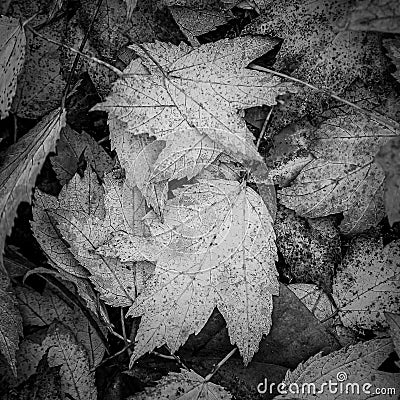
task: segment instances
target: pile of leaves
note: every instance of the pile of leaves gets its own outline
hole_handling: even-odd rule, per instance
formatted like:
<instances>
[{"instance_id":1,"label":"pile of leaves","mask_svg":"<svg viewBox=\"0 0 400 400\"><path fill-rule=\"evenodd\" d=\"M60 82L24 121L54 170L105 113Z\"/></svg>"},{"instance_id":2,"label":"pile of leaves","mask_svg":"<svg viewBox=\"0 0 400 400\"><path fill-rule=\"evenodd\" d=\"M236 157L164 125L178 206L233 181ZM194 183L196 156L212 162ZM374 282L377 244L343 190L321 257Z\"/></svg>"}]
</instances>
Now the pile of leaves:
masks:
<instances>
[{"instance_id":1,"label":"pile of leaves","mask_svg":"<svg viewBox=\"0 0 400 400\"><path fill-rule=\"evenodd\" d=\"M0 29L0 150L0 399L243 399L344 398L342 392L292 393L278 389L306 383L320 386L329 381L368 384L374 399L399 399L400 387L400 13L400 3L393 0L267 0L124 0L33 0L10 0L1 4ZM272 391L259 390L264 379L276 385ZM353 398L372 398L365 391Z\"/></svg>"}]
</instances>

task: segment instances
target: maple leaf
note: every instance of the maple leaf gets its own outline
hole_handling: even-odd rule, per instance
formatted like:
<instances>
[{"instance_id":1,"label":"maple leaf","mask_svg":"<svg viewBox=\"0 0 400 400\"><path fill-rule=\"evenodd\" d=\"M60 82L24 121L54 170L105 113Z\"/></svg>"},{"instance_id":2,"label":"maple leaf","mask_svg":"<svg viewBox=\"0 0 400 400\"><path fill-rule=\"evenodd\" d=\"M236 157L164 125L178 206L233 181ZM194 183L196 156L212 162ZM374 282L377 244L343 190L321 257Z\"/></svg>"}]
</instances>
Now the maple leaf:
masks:
<instances>
[{"instance_id":1,"label":"maple leaf","mask_svg":"<svg viewBox=\"0 0 400 400\"><path fill-rule=\"evenodd\" d=\"M322 123L318 129L310 129L309 152L314 158L304 165L289 187L285 187L278 193L278 197L283 205L296 211L300 216L314 218L342 212L344 217L340 225L341 231L346 234L354 234L374 225L384 217L383 194L384 172L374 161L374 157L381 146L397 133L362 114L343 114L337 117L328 119Z\"/></svg>"},{"instance_id":2,"label":"maple leaf","mask_svg":"<svg viewBox=\"0 0 400 400\"><path fill-rule=\"evenodd\" d=\"M2 162L0 168L0 257L2 257L5 239L7 235L11 232L18 206L23 201L31 202L31 191L35 183L37 177L48 153L54 150L61 129L65 124L65 111L58 109L48 115L16 143L8 148L5 154L3 153L1 158Z\"/></svg>"},{"instance_id":3,"label":"maple leaf","mask_svg":"<svg viewBox=\"0 0 400 400\"><path fill-rule=\"evenodd\" d=\"M337 21L338 28L355 31L373 31L393 33L400 33L400 5L398 1L394 0L363 0L358 2L347 15Z\"/></svg>"},{"instance_id":4,"label":"maple leaf","mask_svg":"<svg viewBox=\"0 0 400 400\"><path fill-rule=\"evenodd\" d=\"M271 216L261 198L250 188L235 181L220 180L200 181L194 184L175 190L173 199L168 200L163 215L163 224L153 212L145 217L153 237L159 245L160 249L154 274L147 283L144 290L127 313L131 316L143 316L136 338L137 342L130 362L156 347L167 344L173 353L185 342L191 333L199 333L216 306L225 318L232 343L236 343L247 365L257 350L262 334L268 334L271 326L272 296L278 294L277 272L275 268L276 252Z\"/></svg>"},{"instance_id":5,"label":"maple leaf","mask_svg":"<svg viewBox=\"0 0 400 400\"><path fill-rule=\"evenodd\" d=\"M187 400L191 399L202 400L211 399L228 400L232 399L232 395L222 387L206 380L192 370L188 371L182 369L179 373L171 372L160 380L155 387L145 388L146 390L128 398L128 400L148 400L156 398L160 400Z\"/></svg>"},{"instance_id":6,"label":"maple leaf","mask_svg":"<svg viewBox=\"0 0 400 400\"><path fill-rule=\"evenodd\" d=\"M400 198L400 138L396 137L391 140L382 147L376 157L376 161L382 168L385 172L385 206L389 222L391 225L400 220L400 207L398 199Z\"/></svg>"},{"instance_id":7,"label":"maple leaf","mask_svg":"<svg viewBox=\"0 0 400 400\"><path fill-rule=\"evenodd\" d=\"M377 35L361 32L338 32L334 22L346 13L355 1L341 0L310 0L305 2L300 0L269 1L268 12L258 18L245 29L246 33L266 35L283 39L283 43L274 65L274 69L294 71L290 75L338 93L343 92L357 77L372 83L372 77L377 81L381 80L381 74L385 69L385 59L380 47L380 39Z\"/></svg>"},{"instance_id":8,"label":"maple leaf","mask_svg":"<svg viewBox=\"0 0 400 400\"><path fill-rule=\"evenodd\" d=\"M24 62L26 41L25 32L19 20L14 18L4 16L0 16L0 73L2 77L0 85L0 119L5 118L8 114L14 96L16 91L17 81L17 77L21 70Z\"/></svg>"},{"instance_id":9,"label":"maple leaf","mask_svg":"<svg viewBox=\"0 0 400 400\"><path fill-rule=\"evenodd\" d=\"M400 241L398 240L390 243L384 247L381 238L377 239L360 237L352 242L348 252L345 256L335 279L333 287L333 294L336 301L343 324L348 327L370 329L378 328L387 325L382 311L395 312L399 309L395 303L399 301L400 285Z\"/></svg>"},{"instance_id":10,"label":"maple leaf","mask_svg":"<svg viewBox=\"0 0 400 400\"><path fill-rule=\"evenodd\" d=\"M319 353L300 365L293 371L288 371L281 387L287 393L276 396L275 400L292 399L305 399L334 400L342 398L351 399L361 399L366 400L375 397L374 393L379 393L379 388L395 388L395 393L400 387L399 383L400 374L393 374L377 370L387 358L393 349L390 339L376 339L366 342L362 342L334 352L326 356ZM359 387L359 393L354 389L349 388L344 397L344 391L338 390L334 393L325 387L329 381L340 383L344 385L357 383ZM395 395L386 395L381 399L396 399ZM303 383L306 390L301 390ZM299 390L295 391L298 386Z\"/></svg>"},{"instance_id":11,"label":"maple leaf","mask_svg":"<svg viewBox=\"0 0 400 400\"><path fill-rule=\"evenodd\" d=\"M85 159L98 175L102 179L105 173L112 169L112 160L101 146L88 134L84 131L78 133L68 125L61 130L60 139L57 144L57 155L51 157L51 163L59 181L63 185L73 177L77 171L80 158L83 154Z\"/></svg>"},{"instance_id":12,"label":"maple leaf","mask_svg":"<svg viewBox=\"0 0 400 400\"><path fill-rule=\"evenodd\" d=\"M241 109L260 104L275 105L277 96L294 89L291 84L281 83L276 77L245 69L250 62L272 48L274 42L269 39L242 37L231 40L227 39L204 45L194 49L182 43L178 46L166 43L157 42L153 44L135 45L130 46L141 56L144 65L149 71L137 73L139 60L134 61L123 71L126 76L115 83L111 95L104 102L93 109L109 111L109 118L117 118L127 124L128 131L136 135L144 133L155 136L161 140L168 140L174 133L184 138L186 130L193 130L197 135L199 144L205 135L222 147L227 153L246 160L260 160L252 135L245 125L245 121L236 113Z\"/></svg>"},{"instance_id":13,"label":"maple leaf","mask_svg":"<svg viewBox=\"0 0 400 400\"><path fill-rule=\"evenodd\" d=\"M97 254L95 250L103 244L112 233L121 229L131 232L139 231L143 234L140 219L141 212L144 216L144 203L137 188L131 188L111 175L106 175L104 188L100 185L95 174L89 168L82 179L77 174L62 190L58 198L58 205L54 208L50 207L48 211L56 223L57 230L70 245L69 250L77 262L90 272L89 278L95 286L107 304L115 306L124 306L131 305L136 295L136 272L140 273L140 269L150 269L147 264L137 266L137 271L135 272L134 266L122 264L119 260Z\"/></svg>"}]
</instances>

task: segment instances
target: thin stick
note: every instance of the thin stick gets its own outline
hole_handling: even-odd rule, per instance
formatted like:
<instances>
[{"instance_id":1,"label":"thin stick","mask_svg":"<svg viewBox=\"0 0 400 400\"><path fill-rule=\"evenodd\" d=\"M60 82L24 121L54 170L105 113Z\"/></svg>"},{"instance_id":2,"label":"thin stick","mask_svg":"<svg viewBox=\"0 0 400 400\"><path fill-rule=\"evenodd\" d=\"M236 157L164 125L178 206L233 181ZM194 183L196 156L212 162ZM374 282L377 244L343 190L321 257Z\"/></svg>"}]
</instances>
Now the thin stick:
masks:
<instances>
[{"instance_id":1,"label":"thin stick","mask_svg":"<svg viewBox=\"0 0 400 400\"><path fill-rule=\"evenodd\" d=\"M256 146L257 148L258 149L261 143L261 141L264 137L267 127L271 118L274 107L275 106L272 106L269 111L265 119L259 136L257 142Z\"/></svg>"},{"instance_id":2,"label":"thin stick","mask_svg":"<svg viewBox=\"0 0 400 400\"><path fill-rule=\"evenodd\" d=\"M48 38L40 33L30 26L25 27L32 32L35 35L44 40L64 48L76 54L94 62L105 67L109 69L115 73L119 76L123 76L123 72L121 71L117 68L93 56L90 56L82 52L55 40Z\"/></svg>"},{"instance_id":3,"label":"thin stick","mask_svg":"<svg viewBox=\"0 0 400 400\"><path fill-rule=\"evenodd\" d=\"M354 103L347 100L325 89L319 88L309 83L274 70L251 63L248 67L251 69L256 70L262 72L266 72L292 81L308 87L316 91L322 92L328 95L334 99L355 109L363 113L376 121L381 123L387 127L390 127L397 131L400 131L400 124L395 121L380 114L363 108Z\"/></svg>"},{"instance_id":4,"label":"thin stick","mask_svg":"<svg viewBox=\"0 0 400 400\"><path fill-rule=\"evenodd\" d=\"M122 354L127 350L131 348L134 344L134 342L131 342L123 347L121 350L114 354L110 356L105 359L94 368L90 371L92 372L96 370L99 367L105 364L118 356Z\"/></svg>"},{"instance_id":5,"label":"thin stick","mask_svg":"<svg viewBox=\"0 0 400 400\"><path fill-rule=\"evenodd\" d=\"M205 382L208 382L221 367L234 355L237 350L236 346L235 348L230 351L217 365L215 365L213 369L204 379Z\"/></svg>"},{"instance_id":6,"label":"thin stick","mask_svg":"<svg viewBox=\"0 0 400 400\"><path fill-rule=\"evenodd\" d=\"M124 339L125 343L128 343L126 332L125 321L123 310L122 306L120 309L120 316L122 331L122 335Z\"/></svg>"}]
</instances>

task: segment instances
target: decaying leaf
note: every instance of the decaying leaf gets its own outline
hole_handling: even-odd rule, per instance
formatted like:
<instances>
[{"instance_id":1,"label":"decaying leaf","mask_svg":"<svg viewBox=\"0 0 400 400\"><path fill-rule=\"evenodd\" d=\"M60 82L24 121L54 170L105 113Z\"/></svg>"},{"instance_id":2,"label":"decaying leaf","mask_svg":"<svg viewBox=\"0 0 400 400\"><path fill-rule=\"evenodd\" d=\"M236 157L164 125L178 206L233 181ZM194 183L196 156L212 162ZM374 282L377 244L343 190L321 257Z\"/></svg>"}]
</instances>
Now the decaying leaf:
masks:
<instances>
[{"instance_id":1,"label":"decaying leaf","mask_svg":"<svg viewBox=\"0 0 400 400\"><path fill-rule=\"evenodd\" d=\"M235 181L219 180L199 180L199 182L173 191L175 197L167 201L162 224L154 212L146 216L153 237L160 249L154 274L127 314L142 317L131 362L157 347L166 343L173 353L185 342L191 333L198 333L205 324L216 306L225 318L232 343L237 345L246 365L258 349L262 335L269 332L271 325L272 297L279 292L275 266L276 250L271 216L261 198L250 188Z\"/></svg>"},{"instance_id":2,"label":"decaying leaf","mask_svg":"<svg viewBox=\"0 0 400 400\"><path fill-rule=\"evenodd\" d=\"M52 325L49 329L47 336L41 345L48 351L47 358L50 367L60 366L61 385L61 389L64 395L68 395L74 399L85 400L97 400L97 392L95 384L95 380L94 371L91 371L88 358L85 349L79 345L71 332L66 327L59 323Z\"/></svg>"},{"instance_id":3,"label":"decaying leaf","mask_svg":"<svg viewBox=\"0 0 400 400\"><path fill-rule=\"evenodd\" d=\"M88 355L91 368L96 367L101 361L104 355L105 348L100 337L85 315L75 306L69 304L54 292L50 290L46 289L42 294L26 287L18 287L16 290L19 306L24 322L24 326L48 326L56 320L61 322L70 328L80 345L84 347Z\"/></svg>"},{"instance_id":4,"label":"decaying leaf","mask_svg":"<svg viewBox=\"0 0 400 400\"><path fill-rule=\"evenodd\" d=\"M117 81L105 103L98 105L95 109L107 111L110 119L116 118L126 123L128 131L136 135L146 133L161 140L167 140L177 134L184 139L186 130L192 130L198 136L197 143L203 140L204 134L214 141L228 153L245 160L259 160L260 157L253 143L253 137L238 113L240 109L261 104L275 105L277 96L294 90L292 85L283 83L275 77L245 68L252 60L262 55L272 48L275 42L267 39L256 37L242 37L231 40L227 39L204 45L194 49L182 43L178 46L159 42L131 46L140 56L144 65L148 70L143 69L138 73L140 61L135 59L124 71L127 76Z\"/></svg>"},{"instance_id":5,"label":"decaying leaf","mask_svg":"<svg viewBox=\"0 0 400 400\"><path fill-rule=\"evenodd\" d=\"M277 238L277 247L284 257L287 267L286 274L297 282L310 283L315 283L321 285L327 292L331 291L332 278L337 264L340 260L341 252L339 231L331 218L322 218L305 220L299 217L292 211L279 205L276 219L274 223L274 227Z\"/></svg>"},{"instance_id":6,"label":"decaying leaf","mask_svg":"<svg viewBox=\"0 0 400 400\"><path fill-rule=\"evenodd\" d=\"M397 312L400 299L400 241L396 240L383 247L382 238L359 237L353 241L344 258L339 271L336 276L333 288L333 293L343 324L353 328L375 329L385 327L387 324L383 312Z\"/></svg>"},{"instance_id":7,"label":"decaying leaf","mask_svg":"<svg viewBox=\"0 0 400 400\"><path fill-rule=\"evenodd\" d=\"M349 400L361 399L365 400L373 398L382 399L397 399L397 394L374 396L380 388L394 388L396 394L400 388L400 374L384 372L377 370L393 349L390 339L377 339L366 342L361 342L355 345L334 352L324 357L320 353L301 364L293 371L288 371L282 386L286 393L275 397L274 399L307 399L330 400L344 399ZM337 383L333 387L337 389L335 392L327 387L329 381ZM339 383L344 385L344 390L339 390ZM346 384L355 384L355 386L348 386L346 391ZM302 384L306 385L302 391ZM358 384L358 394L356 388Z\"/></svg>"},{"instance_id":8,"label":"decaying leaf","mask_svg":"<svg viewBox=\"0 0 400 400\"><path fill-rule=\"evenodd\" d=\"M16 143L7 149L6 153L0 156L2 160L0 168L0 258L2 255L6 236L11 232L18 205L23 201L31 202L31 190L35 184L36 178L39 173L48 153L54 151L57 139L59 138L61 128L65 125L65 111L58 109L48 115Z\"/></svg>"},{"instance_id":9,"label":"decaying leaf","mask_svg":"<svg viewBox=\"0 0 400 400\"><path fill-rule=\"evenodd\" d=\"M191 399L202 400L211 399L228 400L232 399L231 394L222 387L206 380L192 370L188 371L182 369L180 373L171 372L160 380L155 387L147 388L142 392L128 398L128 400L148 400L156 398L160 400L187 400Z\"/></svg>"},{"instance_id":10,"label":"decaying leaf","mask_svg":"<svg viewBox=\"0 0 400 400\"><path fill-rule=\"evenodd\" d=\"M196 37L216 29L220 25L225 24L228 20L228 14L220 10L207 10L209 9L198 10L185 7L179 7L175 6L169 8L175 20L182 31L188 39L192 46L195 47L200 45Z\"/></svg>"},{"instance_id":11,"label":"decaying leaf","mask_svg":"<svg viewBox=\"0 0 400 400\"><path fill-rule=\"evenodd\" d=\"M376 161L382 168L385 172L385 207L389 222L392 226L396 222L400 221L400 142L400 137L395 137L381 147L376 157Z\"/></svg>"},{"instance_id":12,"label":"decaying leaf","mask_svg":"<svg viewBox=\"0 0 400 400\"><path fill-rule=\"evenodd\" d=\"M357 3L347 15L335 23L342 29L356 31L374 31L392 33L400 33L400 3L395 0L362 0L357 2Z\"/></svg>"},{"instance_id":13,"label":"decaying leaf","mask_svg":"<svg viewBox=\"0 0 400 400\"><path fill-rule=\"evenodd\" d=\"M344 218L339 226L343 234L355 234L377 224L384 216L383 191L384 174L380 166L374 162L374 158L380 147L397 134L393 130L378 123L361 114L344 114L324 121L318 129L312 129L308 132L310 137L309 142L310 154L315 158L304 166L289 187L285 187L278 193L278 197L283 205L296 211L300 216L314 218L339 213L343 213Z\"/></svg>"},{"instance_id":14,"label":"decaying leaf","mask_svg":"<svg viewBox=\"0 0 400 400\"><path fill-rule=\"evenodd\" d=\"M31 31L26 31L27 41L25 61L23 70L18 79L16 95L11 109L20 117L36 119L43 116L59 106L63 91L66 83L63 78L60 60L61 51L59 46L35 36ZM27 2L23 0L16 0L11 3L11 11L13 15L23 19L28 19L35 15L33 24L37 25L47 22L48 15L42 12L50 6L48 0L39 0ZM49 26L44 26L40 31L41 34L59 42L63 42L66 23L65 19L61 19Z\"/></svg>"},{"instance_id":15,"label":"decaying leaf","mask_svg":"<svg viewBox=\"0 0 400 400\"><path fill-rule=\"evenodd\" d=\"M380 38L375 34L360 32L338 32L334 22L352 8L354 1L342 0L319 0L297 1L285 0L268 2L268 11L253 22L246 28L246 33L266 35L283 39L283 43L273 67L279 70L289 70L293 76L335 92L341 92L357 78L359 78L372 83L372 76L377 81L381 80L381 75L385 68L385 60L380 45Z\"/></svg>"},{"instance_id":16,"label":"decaying leaf","mask_svg":"<svg viewBox=\"0 0 400 400\"><path fill-rule=\"evenodd\" d=\"M17 375L17 369L16 354L19 342L19 336L22 336L22 319L17 306L17 301L14 293L9 286L9 281L7 276L2 274L4 273L0 267L0 353L4 356L14 375Z\"/></svg>"},{"instance_id":17,"label":"decaying leaf","mask_svg":"<svg viewBox=\"0 0 400 400\"><path fill-rule=\"evenodd\" d=\"M24 61L26 40L25 32L20 21L14 18L4 16L0 16L0 73L1 77L0 86L0 119L5 118L8 114L10 108L16 91L17 82L17 78L23 66Z\"/></svg>"},{"instance_id":18,"label":"decaying leaf","mask_svg":"<svg viewBox=\"0 0 400 400\"><path fill-rule=\"evenodd\" d=\"M82 156L98 175L102 179L105 173L112 169L112 160L105 151L90 135L83 131L78 133L68 125L61 130L60 139L57 144L57 155L51 157L52 166L56 173L59 180L62 186L71 179L77 171L79 161Z\"/></svg>"}]
</instances>

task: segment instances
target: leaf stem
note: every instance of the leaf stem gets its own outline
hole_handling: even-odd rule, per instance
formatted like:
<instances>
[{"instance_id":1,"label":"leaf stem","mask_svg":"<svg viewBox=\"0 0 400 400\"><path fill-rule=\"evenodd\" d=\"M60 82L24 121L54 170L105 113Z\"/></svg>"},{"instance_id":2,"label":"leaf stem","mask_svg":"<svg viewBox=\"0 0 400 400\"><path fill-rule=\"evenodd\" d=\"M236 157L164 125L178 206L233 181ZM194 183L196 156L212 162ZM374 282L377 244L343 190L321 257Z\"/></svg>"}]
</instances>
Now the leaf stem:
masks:
<instances>
[{"instance_id":1,"label":"leaf stem","mask_svg":"<svg viewBox=\"0 0 400 400\"><path fill-rule=\"evenodd\" d=\"M355 109L363 113L369 117L386 126L392 128L396 131L400 132L400 124L395 121L380 114L363 108L354 103L343 98L325 89L319 88L309 83L280 72L252 63L248 67L248 68L262 72L266 72L292 81L308 87L316 91L325 93L334 99Z\"/></svg>"},{"instance_id":2,"label":"leaf stem","mask_svg":"<svg viewBox=\"0 0 400 400\"><path fill-rule=\"evenodd\" d=\"M262 138L263 139L267 128L273 112L274 106L271 106L271 107L265 119L259 136L256 145L256 146L258 150L261 143Z\"/></svg>"},{"instance_id":3,"label":"leaf stem","mask_svg":"<svg viewBox=\"0 0 400 400\"><path fill-rule=\"evenodd\" d=\"M234 355L237 350L237 347L235 347L220 361L214 367L210 373L204 378L204 382L208 382L223 365Z\"/></svg>"}]
</instances>

